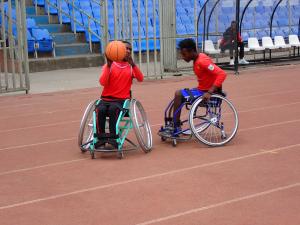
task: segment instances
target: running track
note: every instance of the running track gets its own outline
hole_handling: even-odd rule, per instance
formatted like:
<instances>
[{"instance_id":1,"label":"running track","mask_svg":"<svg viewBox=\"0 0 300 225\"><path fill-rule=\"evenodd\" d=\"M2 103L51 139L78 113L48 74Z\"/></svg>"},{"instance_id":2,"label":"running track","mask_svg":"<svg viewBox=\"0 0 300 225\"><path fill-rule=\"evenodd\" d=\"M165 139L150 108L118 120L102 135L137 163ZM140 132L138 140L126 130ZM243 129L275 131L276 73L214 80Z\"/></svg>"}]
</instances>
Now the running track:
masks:
<instances>
[{"instance_id":1,"label":"running track","mask_svg":"<svg viewBox=\"0 0 300 225\"><path fill-rule=\"evenodd\" d=\"M233 141L224 147L210 148L194 141L179 144L175 149L169 143L162 143L156 133L162 121L164 108L176 89L183 87L195 87L195 77L185 77L154 81L147 81L142 84L135 84L133 88L134 97L141 101L147 112L152 128L154 140L154 150L148 154L138 151L126 154L124 160L119 160L113 155L98 156L92 161L89 154L82 154L77 146L77 134L82 113L88 102L97 98L100 92L98 88L34 95L0 97L0 225L144 225L148 224L171 225L296 225L300 224L300 71L299 65L254 69L242 72L240 76L229 75L224 86L239 113L240 123L238 134Z\"/></svg>"}]
</instances>

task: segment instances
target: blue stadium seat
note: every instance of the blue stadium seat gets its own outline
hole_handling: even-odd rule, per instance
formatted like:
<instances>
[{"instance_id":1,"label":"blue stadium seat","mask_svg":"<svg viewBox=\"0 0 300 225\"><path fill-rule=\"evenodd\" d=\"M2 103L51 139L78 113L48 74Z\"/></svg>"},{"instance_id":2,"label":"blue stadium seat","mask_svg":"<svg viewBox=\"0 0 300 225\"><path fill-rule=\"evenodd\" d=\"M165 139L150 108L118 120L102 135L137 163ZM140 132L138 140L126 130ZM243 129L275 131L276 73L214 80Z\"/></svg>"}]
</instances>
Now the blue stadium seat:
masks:
<instances>
[{"instance_id":1,"label":"blue stadium seat","mask_svg":"<svg viewBox=\"0 0 300 225\"><path fill-rule=\"evenodd\" d=\"M61 17L60 15L58 16L59 22L66 23L64 24L69 23L71 22L70 16L69 18L67 15L71 16L71 12L70 12L68 4L64 1L61 1L61 11L62 9L63 13L61 13Z\"/></svg>"},{"instance_id":2,"label":"blue stadium seat","mask_svg":"<svg viewBox=\"0 0 300 225\"><path fill-rule=\"evenodd\" d=\"M52 52L53 50L53 39L51 35L50 34L47 29L32 29L32 35L35 39L37 44L37 51L40 52Z\"/></svg>"},{"instance_id":3,"label":"blue stadium seat","mask_svg":"<svg viewBox=\"0 0 300 225\"><path fill-rule=\"evenodd\" d=\"M185 34L194 34L195 32L195 28L194 23L189 23L191 24L185 24L186 30L187 33Z\"/></svg>"},{"instance_id":4,"label":"blue stadium seat","mask_svg":"<svg viewBox=\"0 0 300 225\"><path fill-rule=\"evenodd\" d=\"M45 0L33 0L33 2L34 6L37 1L37 5L40 6L44 6L45 4Z\"/></svg>"},{"instance_id":5,"label":"blue stadium seat","mask_svg":"<svg viewBox=\"0 0 300 225\"><path fill-rule=\"evenodd\" d=\"M176 27L176 30L177 34L182 35L188 34L187 33L186 27L181 23L178 23Z\"/></svg>"},{"instance_id":6,"label":"blue stadium seat","mask_svg":"<svg viewBox=\"0 0 300 225\"><path fill-rule=\"evenodd\" d=\"M255 22L255 27L256 29L269 27L269 20L268 20L263 17L258 17Z\"/></svg>"},{"instance_id":7,"label":"blue stadium seat","mask_svg":"<svg viewBox=\"0 0 300 225\"><path fill-rule=\"evenodd\" d=\"M282 18L278 18L277 21L277 25L280 27L284 26L288 26L289 24L289 19L286 17Z\"/></svg>"},{"instance_id":8,"label":"blue stadium seat","mask_svg":"<svg viewBox=\"0 0 300 225\"><path fill-rule=\"evenodd\" d=\"M30 53L34 53L35 51L35 40L32 36L29 30L27 30L27 38L28 52Z\"/></svg>"},{"instance_id":9,"label":"blue stadium seat","mask_svg":"<svg viewBox=\"0 0 300 225\"><path fill-rule=\"evenodd\" d=\"M57 1L55 0L49 0L49 5L46 0L45 2L45 12L48 13L48 10L50 14L57 15L58 11L54 6L58 7L57 6Z\"/></svg>"},{"instance_id":10,"label":"blue stadium seat","mask_svg":"<svg viewBox=\"0 0 300 225\"><path fill-rule=\"evenodd\" d=\"M35 20L36 19L31 18L27 18L26 21L27 25L27 29L30 31L35 28L37 28L37 26Z\"/></svg>"},{"instance_id":11,"label":"blue stadium seat","mask_svg":"<svg viewBox=\"0 0 300 225\"><path fill-rule=\"evenodd\" d=\"M257 30L256 32L256 36L259 40L260 39L265 36L269 36L269 33L268 35L264 29L262 30Z\"/></svg>"},{"instance_id":12,"label":"blue stadium seat","mask_svg":"<svg viewBox=\"0 0 300 225\"><path fill-rule=\"evenodd\" d=\"M77 22L74 23L73 19L71 19L71 28L73 32L74 30L74 24L76 28L76 32L84 32L85 30L83 26L80 24L83 24L81 13L79 11L75 11L74 14L74 16L77 21ZM72 17L72 14L71 15Z\"/></svg>"},{"instance_id":13,"label":"blue stadium seat","mask_svg":"<svg viewBox=\"0 0 300 225\"><path fill-rule=\"evenodd\" d=\"M101 40L95 35L91 33L91 38L91 42L95 43L99 43ZM96 28L96 27L91 30L96 33L100 36L101 34L100 28ZM88 42L90 41L90 37L88 32L86 30L85 32L85 37L87 42Z\"/></svg>"}]
</instances>

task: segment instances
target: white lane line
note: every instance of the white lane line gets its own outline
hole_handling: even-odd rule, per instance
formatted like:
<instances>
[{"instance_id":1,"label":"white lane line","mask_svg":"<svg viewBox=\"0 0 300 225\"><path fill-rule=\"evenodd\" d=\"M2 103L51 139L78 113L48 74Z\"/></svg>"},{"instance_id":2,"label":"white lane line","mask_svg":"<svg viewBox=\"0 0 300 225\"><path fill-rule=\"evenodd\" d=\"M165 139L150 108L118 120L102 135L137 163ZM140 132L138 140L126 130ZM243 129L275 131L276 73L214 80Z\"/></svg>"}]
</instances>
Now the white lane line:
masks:
<instances>
[{"instance_id":1,"label":"white lane line","mask_svg":"<svg viewBox=\"0 0 300 225\"><path fill-rule=\"evenodd\" d=\"M256 193L249 195L244 196L221 202L214 204L208 205L203 207L195 208L190 210L184 211L180 213L174 214L168 216L146 221L135 225L146 225L153 224L161 222L180 217L195 213L198 213L206 210L213 209L219 207L224 206L243 201L268 195L273 193L282 191L295 188L300 186L300 182L296 183L271 189L261 192Z\"/></svg>"},{"instance_id":2,"label":"white lane line","mask_svg":"<svg viewBox=\"0 0 300 225\"><path fill-rule=\"evenodd\" d=\"M68 121L57 123L41 124L43 125L33 126L25 127L12 129L8 130L0 130L0 133L10 132L22 130L32 129L46 127L60 125L64 124L80 122L80 120L74 120L72 121ZM268 109L278 108L283 107L294 105L296 105L300 103L300 102L295 102L293 103L292 103L280 105L271 106L267 107L253 108L248 110L243 110L237 112L239 113L244 113L256 111ZM149 110L146 112L156 112L161 110ZM154 125L152 126L156 126L158 125ZM161 123L160 125L162 125Z\"/></svg>"},{"instance_id":3,"label":"white lane line","mask_svg":"<svg viewBox=\"0 0 300 225\"><path fill-rule=\"evenodd\" d=\"M283 94L282 90L281 92L271 92L263 94L256 95L244 96L246 97L242 96L233 98L234 99L246 99L259 97L270 96L279 94ZM43 112L28 114L30 116L45 114L46 114L50 113L46 111L44 112ZM56 110L51 112L58 112L69 111L72 109L66 109L64 110ZM15 118L14 116L11 116L7 117L0 117L0 120L4 119ZM290 91L286 91L283 93L290 93L299 92L296 90L292 90ZM15 107L17 106L15 105L11 106L5 106L4 108ZM33 104L25 104L22 106L27 106L34 105L35 103ZM36 103L39 104L43 104L45 103ZM0 109L4 109L3 108L3 107L1 108L0 106ZM45 104L49 104L48 102ZM77 109L79 108L75 108L73 109ZM83 100L83 97L82 99L79 100ZM20 106L19 104L18 106ZM20 116L22 116L21 114Z\"/></svg>"},{"instance_id":4,"label":"white lane line","mask_svg":"<svg viewBox=\"0 0 300 225\"><path fill-rule=\"evenodd\" d=\"M57 143L74 140L78 137L72 137L74 138L69 138L56 140L52 141L42 142L25 145L14 146L2 148L0 148L0 152L3 151L13 149L18 149L26 147L30 147L35 146L47 144ZM252 127L251 128L239 129L238 132L243 132L245 131L259 129L269 127L282 125L291 123L295 123L300 122L300 118L299 120L294 120L282 122L276 123L267 124L262 126ZM151 127L155 127L163 125L160 123L161 124L157 124L151 125Z\"/></svg>"},{"instance_id":5,"label":"white lane line","mask_svg":"<svg viewBox=\"0 0 300 225\"><path fill-rule=\"evenodd\" d=\"M54 123L44 124L35 126L31 126L19 128L12 129L6 130L0 130L0 133L12 132L24 130L33 129L37 128L48 127L67 124L74 123L78 123L79 125L80 121L78 120L71 120L73 121L69 121Z\"/></svg>"},{"instance_id":6,"label":"white lane line","mask_svg":"<svg viewBox=\"0 0 300 225\"><path fill-rule=\"evenodd\" d=\"M63 165L69 164L82 161L87 160L89 159L85 158L83 159L77 159L73 160L65 161L54 163L46 164L39 166L32 167L20 169L7 171L6 172L2 172L1 171L0 176L5 175L16 173L29 171L33 170L38 169L49 167Z\"/></svg>"},{"instance_id":7,"label":"white lane line","mask_svg":"<svg viewBox=\"0 0 300 225\"><path fill-rule=\"evenodd\" d=\"M282 122L275 123L263 125L262 126L258 126L249 128L239 129L238 132L241 132L246 131L259 129L268 127L277 126L288 124L292 123L296 123L300 122L300 119L296 119L298 120L293 120Z\"/></svg>"},{"instance_id":8,"label":"white lane line","mask_svg":"<svg viewBox=\"0 0 300 225\"><path fill-rule=\"evenodd\" d=\"M238 114L240 113L244 113L256 111L260 111L265 110L279 108L289 106L296 105L300 103L300 102L292 102L294 103L290 103L279 105L268 106L266 107L254 108L247 110L240 110L239 109Z\"/></svg>"},{"instance_id":9,"label":"white lane line","mask_svg":"<svg viewBox=\"0 0 300 225\"><path fill-rule=\"evenodd\" d=\"M12 149L16 150L14 149L19 149L27 147L40 146L38 145L52 144L59 143L63 142L72 141L76 139L77 138L73 137L71 138L60 139L58 140L48 141L36 143L24 145L14 146L7 147L5 148L1 148L0 151L10 150Z\"/></svg>"},{"instance_id":10,"label":"white lane line","mask_svg":"<svg viewBox=\"0 0 300 225\"><path fill-rule=\"evenodd\" d=\"M218 165L245 159L251 158L262 155L267 154L274 151L281 151L293 148L298 147L300 146L300 143L294 145L286 146L261 152L262 151L259 152L242 156L214 162L203 164L193 166L175 170L172 170L167 172L155 174L147 176L139 177L133 179L117 182L109 184L97 186L89 188L79 190L62 194L54 195L43 198L40 198L28 201L21 202L0 207L0 210L8 209L23 206L32 204L45 201L56 199L88 192L93 191L120 186L123 185L130 184L136 182L148 180L169 175L171 175L185 172L201 168Z\"/></svg>"}]
</instances>

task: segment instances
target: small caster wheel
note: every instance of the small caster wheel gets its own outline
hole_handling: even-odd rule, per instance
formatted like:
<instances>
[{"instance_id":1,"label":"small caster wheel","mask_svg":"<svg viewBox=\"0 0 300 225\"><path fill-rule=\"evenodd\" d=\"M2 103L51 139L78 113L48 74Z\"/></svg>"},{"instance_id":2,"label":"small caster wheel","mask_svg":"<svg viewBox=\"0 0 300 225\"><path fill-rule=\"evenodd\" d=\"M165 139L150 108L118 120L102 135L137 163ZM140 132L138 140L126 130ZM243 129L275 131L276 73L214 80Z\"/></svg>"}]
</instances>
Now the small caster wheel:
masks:
<instances>
[{"instance_id":1,"label":"small caster wheel","mask_svg":"<svg viewBox=\"0 0 300 225\"><path fill-rule=\"evenodd\" d=\"M225 139L226 141L227 137L224 131L222 131L221 133L221 137L224 141Z\"/></svg>"},{"instance_id":2,"label":"small caster wheel","mask_svg":"<svg viewBox=\"0 0 300 225\"><path fill-rule=\"evenodd\" d=\"M124 158L124 154L123 151L119 151L117 154L118 159L123 159Z\"/></svg>"},{"instance_id":3,"label":"small caster wheel","mask_svg":"<svg viewBox=\"0 0 300 225\"><path fill-rule=\"evenodd\" d=\"M81 153L86 153L87 150L82 148L81 149Z\"/></svg>"},{"instance_id":4,"label":"small caster wheel","mask_svg":"<svg viewBox=\"0 0 300 225\"><path fill-rule=\"evenodd\" d=\"M95 159L95 151L91 151L91 159Z\"/></svg>"},{"instance_id":5,"label":"small caster wheel","mask_svg":"<svg viewBox=\"0 0 300 225\"><path fill-rule=\"evenodd\" d=\"M177 140L175 139L173 139L172 144L173 147L176 147L177 145Z\"/></svg>"}]
</instances>

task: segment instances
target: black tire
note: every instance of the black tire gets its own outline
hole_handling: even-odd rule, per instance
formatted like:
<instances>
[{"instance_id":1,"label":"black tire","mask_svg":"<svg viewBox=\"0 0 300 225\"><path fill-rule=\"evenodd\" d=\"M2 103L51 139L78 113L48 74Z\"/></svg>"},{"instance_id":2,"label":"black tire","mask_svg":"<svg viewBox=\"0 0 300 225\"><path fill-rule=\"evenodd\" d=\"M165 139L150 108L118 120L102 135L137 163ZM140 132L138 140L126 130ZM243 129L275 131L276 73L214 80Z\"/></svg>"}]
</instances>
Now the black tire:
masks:
<instances>
[{"instance_id":1,"label":"black tire","mask_svg":"<svg viewBox=\"0 0 300 225\"><path fill-rule=\"evenodd\" d=\"M145 111L140 102L134 99L131 100L130 109L130 114L131 120L133 124L134 131L136 135L138 142L142 149L145 153L150 152L152 148L152 134L149 122L148 121Z\"/></svg>"},{"instance_id":2,"label":"black tire","mask_svg":"<svg viewBox=\"0 0 300 225\"><path fill-rule=\"evenodd\" d=\"M85 111L81 120L79 132L78 137L78 145L81 150L83 153L89 150L89 144L86 144L91 141L92 141L93 137L93 113L95 109L96 101L91 101L93 102L90 102L85 110Z\"/></svg>"},{"instance_id":3,"label":"black tire","mask_svg":"<svg viewBox=\"0 0 300 225\"><path fill-rule=\"evenodd\" d=\"M232 103L224 97L219 95L213 95L208 103L204 103L201 97L196 100L193 104L190 111L189 117L189 121L190 127L192 132L199 141L207 145L212 146L221 146L229 142L233 139L236 134L238 127L239 121L237 112Z\"/></svg>"}]
</instances>

